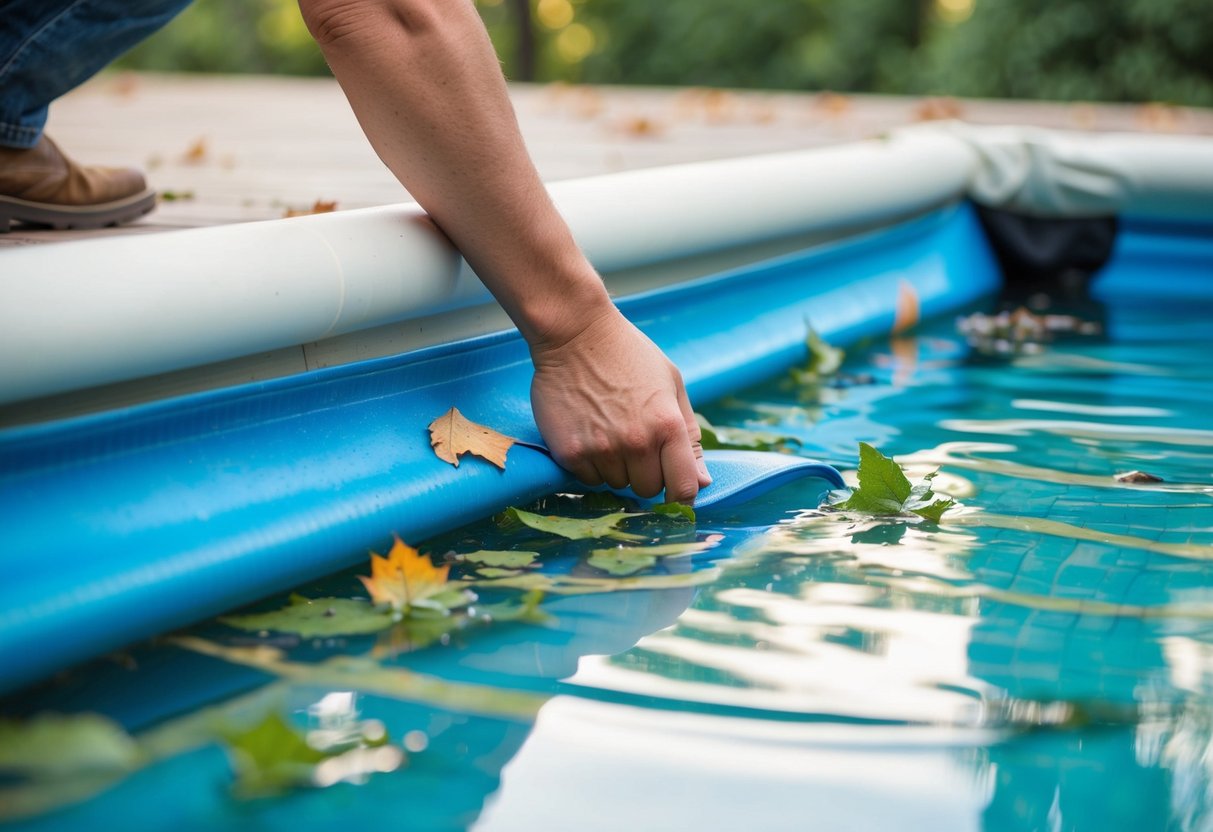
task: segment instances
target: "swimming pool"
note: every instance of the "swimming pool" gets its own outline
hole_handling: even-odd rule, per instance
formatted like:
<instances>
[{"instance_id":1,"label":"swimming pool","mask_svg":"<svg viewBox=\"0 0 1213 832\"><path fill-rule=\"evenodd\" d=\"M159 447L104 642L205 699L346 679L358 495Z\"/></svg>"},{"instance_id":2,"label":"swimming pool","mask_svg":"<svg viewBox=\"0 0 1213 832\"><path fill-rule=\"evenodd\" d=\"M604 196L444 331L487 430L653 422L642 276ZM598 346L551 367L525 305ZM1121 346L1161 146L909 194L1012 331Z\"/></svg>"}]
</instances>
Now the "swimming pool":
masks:
<instances>
[{"instance_id":1,"label":"swimming pool","mask_svg":"<svg viewBox=\"0 0 1213 832\"><path fill-rule=\"evenodd\" d=\"M375 650L375 638L304 638L203 623L172 643L136 647L4 700L5 713L96 711L137 734L132 741L106 723L54 725L19 756L36 776L3 795L5 807L95 798L30 823L69 829L121 814L131 828L371 824L392 812L413 828L675 828L924 826L930 828L1158 825L1201 827L1205 813L1204 554L1208 549L1207 373L1202 366L1210 229L1197 221L1126 220L1095 290L1111 340L1058 343L1039 355L973 361L947 319L887 342L905 283L928 316L978 298L998 282L969 206L945 207L869 235L721 274L693 296L659 288L630 301L627 310L676 355L712 422L791 436L799 453L853 465L856 440L871 441L920 472L942 465L944 483L966 506L938 527L814 514L824 485L804 482L731 513L703 513L695 529L644 526L631 530L703 545L704 552L663 561L637 590L544 597L545 623L497 621L451 633L408 632L380 647L371 664L345 659ZM9 480L5 509L20 542L51 541L73 591L62 590L38 547L22 545L8 584L6 682L10 688L124 640L266 594L257 587L366 557L346 544L350 528L390 543L390 528L368 529L378 510L436 482L402 483L384 457L408 443L382 425L412 390L394 386L412 373L421 411L447 400L458 353L438 347L414 365L394 360L241 391L84 419L71 442L55 424L9 432L6 461L33 473ZM289 748L276 714L314 740L359 752L314 774L333 787L252 800L268 784L235 780L226 750L257 724ZM503 547L542 551L544 570L573 587L602 589L604 576L552 539L483 521L482 501L405 521L437 553ZM748 388L802 355L805 317L840 344L873 339L853 352L843 379L799 389L783 379ZM522 489L473 471L459 488L486 501L517 502L566 485L539 462L526 462ZM742 322L691 341L671 309L693 320L698 304L731 308ZM357 568L298 588L305 597L361 595ZM473 347L507 371L520 363L510 339L488 335ZM193 495L201 485L180 475L220 477L212 522ZM1121 485L1108 478L1122 467L1143 468L1167 482ZM98 551L55 538L69 529L97 531ZM1160 293L1184 298L1183 313L1147 314ZM786 293L809 274L815 288L790 304ZM293 516L264 508L289 490ZM522 595L487 587L481 605ZM351 471L372 483L347 499ZM1163 257L1169 280L1147 280ZM258 463L294 458L298 470ZM474 522L447 534L452 517ZM178 481L162 495L148 483ZM199 579L223 575L226 589Z\"/></svg>"},{"instance_id":2,"label":"swimming pool","mask_svg":"<svg viewBox=\"0 0 1213 832\"><path fill-rule=\"evenodd\" d=\"M6 702L5 711L85 709L107 714L142 737L154 760L90 801L32 824L30 828L78 828L121 813L125 829L226 826L317 828L394 820L409 829L557 829L802 827L808 818L819 828L1200 828L1208 821L1210 778L1203 751L1213 737L1207 672L1213 607L1212 435L1203 427L1213 394L1205 339L1172 339L1173 308L1110 309L1106 321L1127 340L1085 337L1015 356L981 356L966 344L949 318L853 351L837 377L807 387L784 374L706 407L711 422L779 435L800 453L853 467L857 439L896 453L912 476L941 465L943 484L965 506L939 525L816 512L824 487L819 481L790 485L743 507L702 514L695 529L662 528L663 539L720 538L715 547L646 572L688 578L685 586L545 598L545 623L501 623L457 632L419 649L396 642L380 676L355 668L338 684L330 670L342 660L390 645L384 637L300 639L209 624L189 629L177 645L142 645ZM243 802L231 796L232 774L215 726L253 721L273 711L317 737L377 720L406 755L401 764L346 774L359 782ZM424 551L537 550L546 573L602 576L579 560L586 547L489 519L427 542ZM357 595L361 567L297 589L308 597ZM1145 469L1163 483L1119 483L1114 474ZM577 513L573 499L546 498L541 512ZM1189 306L1184 317L1200 321L1209 310Z\"/></svg>"}]
</instances>

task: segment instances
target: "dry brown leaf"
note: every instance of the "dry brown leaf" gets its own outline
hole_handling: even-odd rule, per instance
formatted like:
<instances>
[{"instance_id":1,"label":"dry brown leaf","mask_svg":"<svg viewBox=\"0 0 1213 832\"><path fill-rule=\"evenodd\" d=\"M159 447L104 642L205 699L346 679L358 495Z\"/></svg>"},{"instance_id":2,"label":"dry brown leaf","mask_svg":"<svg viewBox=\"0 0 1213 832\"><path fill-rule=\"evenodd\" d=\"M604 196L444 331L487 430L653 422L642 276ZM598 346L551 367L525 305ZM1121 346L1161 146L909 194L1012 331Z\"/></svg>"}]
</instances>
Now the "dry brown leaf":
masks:
<instances>
[{"instance_id":1,"label":"dry brown leaf","mask_svg":"<svg viewBox=\"0 0 1213 832\"><path fill-rule=\"evenodd\" d=\"M316 200L311 208L301 209L288 208L283 214L284 218L303 216L318 214L328 213L336 211L338 205L337 201L332 201Z\"/></svg>"},{"instance_id":2,"label":"dry brown leaf","mask_svg":"<svg viewBox=\"0 0 1213 832\"><path fill-rule=\"evenodd\" d=\"M1145 483L1160 483L1164 481L1162 478L1152 474L1138 470L1114 475L1117 482L1136 484Z\"/></svg>"},{"instance_id":3,"label":"dry brown leaf","mask_svg":"<svg viewBox=\"0 0 1213 832\"><path fill-rule=\"evenodd\" d=\"M816 111L830 117L840 117L849 113L852 108L852 101L849 97L825 90L814 97L812 107Z\"/></svg>"},{"instance_id":4,"label":"dry brown leaf","mask_svg":"<svg viewBox=\"0 0 1213 832\"><path fill-rule=\"evenodd\" d=\"M663 126L647 116L637 116L628 118L620 122L618 129L624 134L632 137L645 138L655 137L663 132Z\"/></svg>"},{"instance_id":5,"label":"dry brown leaf","mask_svg":"<svg viewBox=\"0 0 1213 832\"><path fill-rule=\"evenodd\" d=\"M906 330L917 324L920 318L920 304L918 295L913 285L902 279L899 283L894 322L891 332L898 333Z\"/></svg>"},{"instance_id":6,"label":"dry brown leaf","mask_svg":"<svg viewBox=\"0 0 1213 832\"><path fill-rule=\"evenodd\" d=\"M439 458L458 467L460 455L468 453L479 456L504 470L508 451L517 440L469 420L453 407L448 411L433 421L429 426L432 447Z\"/></svg>"},{"instance_id":7,"label":"dry brown leaf","mask_svg":"<svg viewBox=\"0 0 1213 832\"><path fill-rule=\"evenodd\" d=\"M1175 132L1178 128L1182 112L1177 106L1159 102L1150 102L1139 107L1136 114L1136 121L1142 129L1154 132Z\"/></svg>"},{"instance_id":8,"label":"dry brown leaf","mask_svg":"<svg viewBox=\"0 0 1213 832\"><path fill-rule=\"evenodd\" d=\"M941 120L948 120L962 118L964 111L962 106L956 99L949 97L935 97L923 99L914 109L913 114L914 120L919 122Z\"/></svg>"},{"instance_id":9,"label":"dry brown leaf","mask_svg":"<svg viewBox=\"0 0 1213 832\"><path fill-rule=\"evenodd\" d=\"M209 154L209 149L207 140L202 136L193 142L181 157L181 161L186 164L195 165L202 164L207 161Z\"/></svg>"}]
</instances>

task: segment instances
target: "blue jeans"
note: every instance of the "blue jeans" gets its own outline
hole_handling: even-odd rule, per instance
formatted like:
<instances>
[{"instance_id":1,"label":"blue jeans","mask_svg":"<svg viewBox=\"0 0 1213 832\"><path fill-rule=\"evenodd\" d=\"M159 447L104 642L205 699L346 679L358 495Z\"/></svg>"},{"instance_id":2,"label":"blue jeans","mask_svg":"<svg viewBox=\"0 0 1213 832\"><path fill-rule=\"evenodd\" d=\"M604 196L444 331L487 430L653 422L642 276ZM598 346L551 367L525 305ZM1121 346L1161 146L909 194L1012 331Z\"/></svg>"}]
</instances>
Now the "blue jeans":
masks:
<instances>
[{"instance_id":1,"label":"blue jeans","mask_svg":"<svg viewBox=\"0 0 1213 832\"><path fill-rule=\"evenodd\" d=\"M50 103L83 82L168 21L189 4L190 0L0 0L0 145L21 148L33 147L41 136Z\"/></svg>"}]
</instances>

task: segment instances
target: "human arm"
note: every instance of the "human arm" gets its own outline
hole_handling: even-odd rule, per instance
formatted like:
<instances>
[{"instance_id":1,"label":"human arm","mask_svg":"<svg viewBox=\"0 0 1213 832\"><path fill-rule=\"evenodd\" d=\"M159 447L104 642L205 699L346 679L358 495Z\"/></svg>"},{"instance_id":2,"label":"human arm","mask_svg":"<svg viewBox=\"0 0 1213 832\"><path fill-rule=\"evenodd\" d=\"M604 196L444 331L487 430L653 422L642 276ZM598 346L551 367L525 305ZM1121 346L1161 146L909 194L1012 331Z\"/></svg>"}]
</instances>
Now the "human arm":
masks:
<instances>
[{"instance_id":1,"label":"human arm","mask_svg":"<svg viewBox=\"0 0 1213 832\"><path fill-rule=\"evenodd\" d=\"M700 454L698 430L678 371L653 344L621 315L552 203L525 148L492 45L470 0L299 0L303 14L375 151L460 251L508 313L528 343L536 370L531 393L536 421L555 459L586 484L631 485L640 496L652 496L665 487L669 499L689 501L709 480Z\"/></svg>"}]
</instances>

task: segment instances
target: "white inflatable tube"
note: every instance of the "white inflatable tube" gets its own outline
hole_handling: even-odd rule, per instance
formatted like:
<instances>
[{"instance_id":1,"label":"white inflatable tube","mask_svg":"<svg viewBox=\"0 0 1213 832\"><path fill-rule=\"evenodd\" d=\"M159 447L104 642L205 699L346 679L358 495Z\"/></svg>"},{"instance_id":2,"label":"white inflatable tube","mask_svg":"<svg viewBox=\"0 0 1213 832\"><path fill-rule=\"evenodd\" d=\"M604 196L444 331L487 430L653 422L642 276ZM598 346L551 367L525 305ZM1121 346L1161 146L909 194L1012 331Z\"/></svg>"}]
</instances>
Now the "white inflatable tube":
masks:
<instances>
[{"instance_id":1,"label":"white inflatable tube","mask_svg":"<svg viewBox=\"0 0 1213 832\"><path fill-rule=\"evenodd\" d=\"M0 404L160 373L308 342L487 299L487 293L416 206L404 205L255 223L26 247L0 253ZM592 262L604 273L796 234L899 217L961 196L974 160L967 144L949 136L923 134L836 148L662 168L553 184L551 194Z\"/></svg>"}]
</instances>

